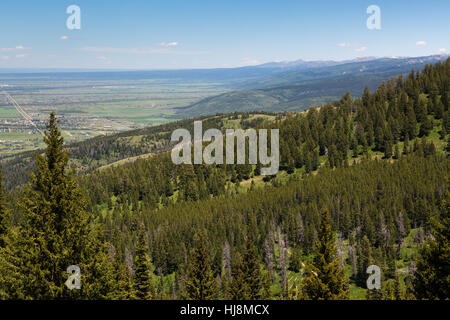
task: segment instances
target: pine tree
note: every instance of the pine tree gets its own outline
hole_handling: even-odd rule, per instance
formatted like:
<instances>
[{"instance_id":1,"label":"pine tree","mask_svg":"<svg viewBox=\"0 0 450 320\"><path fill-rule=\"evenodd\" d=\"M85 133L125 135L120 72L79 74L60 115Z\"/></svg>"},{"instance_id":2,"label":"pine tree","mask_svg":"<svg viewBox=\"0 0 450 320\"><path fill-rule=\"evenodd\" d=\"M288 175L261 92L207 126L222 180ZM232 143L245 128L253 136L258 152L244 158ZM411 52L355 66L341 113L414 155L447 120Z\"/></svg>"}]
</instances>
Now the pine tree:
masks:
<instances>
[{"instance_id":1,"label":"pine tree","mask_svg":"<svg viewBox=\"0 0 450 320\"><path fill-rule=\"evenodd\" d=\"M139 233L136 247L135 260L135 271L133 277L133 293L135 298L139 300L151 300L153 295L152 276L151 264L150 259L148 255L148 248L146 234L143 224L141 228Z\"/></svg>"},{"instance_id":2,"label":"pine tree","mask_svg":"<svg viewBox=\"0 0 450 320\"><path fill-rule=\"evenodd\" d=\"M367 289L366 294L366 300L382 300L384 299L383 294L383 290L381 289Z\"/></svg>"},{"instance_id":3,"label":"pine tree","mask_svg":"<svg viewBox=\"0 0 450 320\"><path fill-rule=\"evenodd\" d=\"M421 137L428 136L433 128L433 122L430 118L426 117L420 126L419 137Z\"/></svg>"},{"instance_id":4,"label":"pine tree","mask_svg":"<svg viewBox=\"0 0 450 320\"><path fill-rule=\"evenodd\" d=\"M6 248L7 240L9 213L6 208L5 201L1 171L0 169L0 300L4 300L10 298L8 291L16 289L10 288L7 279L14 272L13 268L10 268L11 264L5 261L4 257L8 249Z\"/></svg>"},{"instance_id":5,"label":"pine tree","mask_svg":"<svg viewBox=\"0 0 450 320\"><path fill-rule=\"evenodd\" d=\"M208 300L215 299L218 293L217 284L212 271L209 258L207 242L207 238L204 231L202 231L196 236L195 245L192 250L191 257L186 276L185 286L188 299L195 300Z\"/></svg>"},{"instance_id":6,"label":"pine tree","mask_svg":"<svg viewBox=\"0 0 450 320\"><path fill-rule=\"evenodd\" d=\"M242 257L238 256L236 259L235 265L232 269L232 279L231 284L228 289L227 298L234 300L248 300L248 292L249 290L245 281L245 276L243 262Z\"/></svg>"},{"instance_id":7,"label":"pine tree","mask_svg":"<svg viewBox=\"0 0 450 320\"><path fill-rule=\"evenodd\" d=\"M367 286L366 285L367 275L366 271L368 266L373 262L371 244L367 236L365 234L358 243L357 252L358 250L357 267L357 275L356 279L358 284L363 287Z\"/></svg>"},{"instance_id":8,"label":"pine tree","mask_svg":"<svg viewBox=\"0 0 450 320\"><path fill-rule=\"evenodd\" d=\"M385 141L385 145L384 158L388 159L392 157L393 153L392 151L393 147L392 146L392 142L390 140L386 140L388 141Z\"/></svg>"},{"instance_id":9,"label":"pine tree","mask_svg":"<svg viewBox=\"0 0 450 320\"><path fill-rule=\"evenodd\" d=\"M245 247L242 253L242 257L239 257L235 266L233 269L233 276L232 283L230 287L229 296L234 300L254 300L261 299L263 294L262 290L264 285L264 281L259 260L257 249L254 244L253 235L248 232Z\"/></svg>"},{"instance_id":10,"label":"pine tree","mask_svg":"<svg viewBox=\"0 0 450 320\"><path fill-rule=\"evenodd\" d=\"M126 262L117 254L115 249L113 245L110 245L109 254L112 261L113 266L114 270L113 274L116 285L116 290L109 295L109 298L113 300L128 300L134 298L132 287L132 280L131 271Z\"/></svg>"},{"instance_id":11,"label":"pine tree","mask_svg":"<svg viewBox=\"0 0 450 320\"><path fill-rule=\"evenodd\" d=\"M400 157L400 150L398 144L396 144L394 150L394 154L393 158L398 160Z\"/></svg>"},{"instance_id":12,"label":"pine tree","mask_svg":"<svg viewBox=\"0 0 450 320\"><path fill-rule=\"evenodd\" d=\"M402 289L399 277L396 275L394 279L390 279L384 282L382 286L382 298L385 300L402 300ZM367 290L370 291L375 291L373 290Z\"/></svg>"},{"instance_id":13,"label":"pine tree","mask_svg":"<svg viewBox=\"0 0 450 320\"><path fill-rule=\"evenodd\" d=\"M331 227L328 210L324 210L322 216L318 234L318 241L314 253L313 263L307 267L308 276L304 278L302 287L305 297L314 300L336 300L349 299L349 294L348 281L345 276L344 271L340 266L339 256L337 258L335 243Z\"/></svg>"},{"instance_id":14,"label":"pine tree","mask_svg":"<svg viewBox=\"0 0 450 320\"><path fill-rule=\"evenodd\" d=\"M5 245L5 239L8 229L9 216L9 212L6 207L5 200L4 190L3 185L3 180L1 170L0 168L0 248L3 248Z\"/></svg>"},{"instance_id":15,"label":"pine tree","mask_svg":"<svg viewBox=\"0 0 450 320\"><path fill-rule=\"evenodd\" d=\"M261 298L265 300L270 299L271 299L272 295L272 288L271 290L272 282L271 277L269 272L267 272L264 278L263 291Z\"/></svg>"},{"instance_id":16,"label":"pine tree","mask_svg":"<svg viewBox=\"0 0 450 320\"><path fill-rule=\"evenodd\" d=\"M73 171L67 172L69 156L63 148L64 140L58 128L58 121L52 112L43 141L48 145L44 156L36 155L36 174L31 172L31 181L25 188L20 205L24 216L19 226L11 235L8 245L8 251L3 254L0 263L0 273L7 272L2 281L10 287L9 298L30 299L73 299L77 298L96 299L107 298L113 287L106 246L102 241L102 233L100 225L92 229L91 216L86 210L86 201L73 176ZM81 289L69 290L65 283L69 276L66 271L70 265L77 265L81 272Z\"/></svg>"},{"instance_id":17,"label":"pine tree","mask_svg":"<svg viewBox=\"0 0 450 320\"><path fill-rule=\"evenodd\" d=\"M441 222L433 218L433 238L428 238L419 251L419 258L417 262L417 270L414 274L413 278L414 294L417 299L448 299L450 296L450 210L450 192L447 191L447 195L441 210Z\"/></svg>"},{"instance_id":18,"label":"pine tree","mask_svg":"<svg viewBox=\"0 0 450 320\"><path fill-rule=\"evenodd\" d=\"M403 294L403 287L399 277L397 273L395 274L394 285L394 294L395 300L402 300L404 295Z\"/></svg>"},{"instance_id":19,"label":"pine tree","mask_svg":"<svg viewBox=\"0 0 450 320\"><path fill-rule=\"evenodd\" d=\"M246 245L243 254L244 280L247 285L248 289L248 299L253 300L261 298L261 291L263 280L259 258L257 249L254 243L253 235L250 233L247 234Z\"/></svg>"},{"instance_id":20,"label":"pine tree","mask_svg":"<svg viewBox=\"0 0 450 320\"><path fill-rule=\"evenodd\" d=\"M300 246L295 246L292 250L292 254L290 258L289 265L289 270L293 271L294 272L299 272L301 268L302 264L301 259L302 251Z\"/></svg>"}]
</instances>

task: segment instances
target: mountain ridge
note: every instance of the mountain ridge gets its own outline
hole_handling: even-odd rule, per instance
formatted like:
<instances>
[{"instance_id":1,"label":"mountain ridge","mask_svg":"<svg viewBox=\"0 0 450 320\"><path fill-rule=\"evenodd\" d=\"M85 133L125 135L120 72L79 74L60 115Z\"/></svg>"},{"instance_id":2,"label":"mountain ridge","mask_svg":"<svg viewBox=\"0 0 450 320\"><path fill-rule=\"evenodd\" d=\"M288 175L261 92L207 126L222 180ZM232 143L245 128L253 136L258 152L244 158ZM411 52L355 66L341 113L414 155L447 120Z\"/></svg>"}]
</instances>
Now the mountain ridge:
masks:
<instances>
[{"instance_id":1,"label":"mountain ridge","mask_svg":"<svg viewBox=\"0 0 450 320\"><path fill-rule=\"evenodd\" d=\"M325 67L279 72L259 80L242 83L242 89L223 93L216 96L208 97L187 106L177 108L179 115L184 117L213 114L219 110L220 112L267 111L275 112L280 111L301 111L306 109L311 105L318 105L339 99L343 91L349 91L353 96L358 96L366 86L373 90L379 83L399 74L408 74L412 69L417 70L423 68L425 64L444 60L449 55L432 55L432 56L400 58L382 58L348 63Z\"/></svg>"}]
</instances>

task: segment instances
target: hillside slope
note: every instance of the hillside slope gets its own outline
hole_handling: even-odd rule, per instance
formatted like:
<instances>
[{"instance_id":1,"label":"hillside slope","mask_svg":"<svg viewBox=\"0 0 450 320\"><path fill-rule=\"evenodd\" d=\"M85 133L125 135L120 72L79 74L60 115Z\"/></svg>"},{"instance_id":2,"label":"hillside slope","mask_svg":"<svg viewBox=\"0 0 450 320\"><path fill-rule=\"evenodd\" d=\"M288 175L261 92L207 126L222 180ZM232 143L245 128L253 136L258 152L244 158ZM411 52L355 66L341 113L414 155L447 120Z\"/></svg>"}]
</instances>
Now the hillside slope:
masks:
<instances>
[{"instance_id":1,"label":"hillside slope","mask_svg":"<svg viewBox=\"0 0 450 320\"><path fill-rule=\"evenodd\" d=\"M188 106L177 108L179 116L184 117L214 114L218 112L238 112L255 110L262 111L299 111L307 109L312 104L318 105L339 99L343 92L347 91L354 96L359 96L366 86L373 91L379 83L399 74L407 74L413 69L417 70L423 68L426 63L444 60L446 56L434 56L415 58L405 58L401 59L387 58L336 65L303 70L295 70L280 72L257 81L242 84L244 88L258 88L224 93L217 96L209 97Z\"/></svg>"}]
</instances>

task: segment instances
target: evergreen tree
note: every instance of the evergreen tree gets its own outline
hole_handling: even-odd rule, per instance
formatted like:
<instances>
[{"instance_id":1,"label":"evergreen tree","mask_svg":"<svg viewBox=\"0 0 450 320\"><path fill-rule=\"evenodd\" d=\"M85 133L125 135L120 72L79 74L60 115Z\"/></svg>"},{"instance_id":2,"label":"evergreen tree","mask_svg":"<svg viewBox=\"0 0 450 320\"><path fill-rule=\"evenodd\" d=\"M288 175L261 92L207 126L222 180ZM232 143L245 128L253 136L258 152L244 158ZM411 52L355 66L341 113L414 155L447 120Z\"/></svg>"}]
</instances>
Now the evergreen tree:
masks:
<instances>
[{"instance_id":1,"label":"evergreen tree","mask_svg":"<svg viewBox=\"0 0 450 320\"><path fill-rule=\"evenodd\" d=\"M67 172L68 154L63 148L64 140L58 128L58 121L52 112L43 141L48 145L44 156L36 155L36 174L31 172L31 181L25 188L21 202L24 218L17 229L11 235L7 250L2 255L0 261L1 281L10 289L9 298L30 299L73 299L77 298L96 299L107 298L113 287L107 254L107 247L102 241L101 227L91 228L91 216L86 210L86 201L71 172ZM81 272L81 289L69 290L65 283L69 276L66 271L70 265L77 265Z\"/></svg>"},{"instance_id":2,"label":"evergreen tree","mask_svg":"<svg viewBox=\"0 0 450 320\"><path fill-rule=\"evenodd\" d=\"M388 139L385 143L385 145L384 158L388 159L392 157L393 153L392 150L393 152L392 142L389 140Z\"/></svg>"},{"instance_id":3,"label":"evergreen tree","mask_svg":"<svg viewBox=\"0 0 450 320\"><path fill-rule=\"evenodd\" d=\"M396 144L394 150L394 154L393 158L397 160L400 158L400 152L398 144Z\"/></svg>"},{"instance_id":4,"label":"evergreen tree","mask_svg":"<svg viewBox=\"0 0 450 320\"><path fill-rule=\"evenodd\" d=\"M143 225L141 225L136 248L135 261L135 269L133 277L133 289L134 297L139 300L151 300L153 295L152 276L151 264L150 259L148 255L148 250L147 239L145 229Z\"/></svg>"},{"instance_id":5,"label":"evergreen tree","mask_svg":"<svg viewBox=\"0 0 450 320\"><path fill-rule=\"evenodd\" d=\"M339 257L336 256L336 248L329 217L328 210L324 210L322 216L318 234L318 241L314 253L313 263L307 267L308 276L304 278L302 287L305 297L314 300L336 300L349 299L349 294L348 281L340 264Z\"/></svg>"},{"instance_id":6,"label":"evergreen tree","mask_svg":"<svg viewBox=\"0 0 450 320\"><path fill-rule=\"evenodd\" d=\"M369 300L383 300L383 290L381 289L367 289L366 294L366 299Z\"/></svg>"},{"instance_id":7,"label":"evergreen tree","mask_svg":"<svg viewBox=\"0 0 450 320\"><path fill-rule=\"evenodd\" d=\"M254 300L261 299L264 281L261 271L261 267L259 261L258 252L254 242L252 234L248 232L244 251L243 249L242 257L239 258L233 271L233 278L229 294L232 299L237 300Z\"/></svg>"},{"instance_id":8,"label":"evergreen tree","mask_svg":"<svg viewBox=\"0 0 450 320\"><path fill-rule=\"evenodd\" d=\"M207 238L204 231L202 231L196 236L194 249L192 249L191 258L187 271L185 285L187 296L188 299L195 300L209 300L217 298L217 284L212 271L210 263L207 242Z\"/></svg>"},{"instance_id":9,"label":"evergreen tree","mask_svg":"<svg viewBox=\"0 0 450 320\"><path fill-rule=\"evenodd\" d=\"M403 287L400 278L396 272L394 282L394 294L395 300L402 300L404 296L403 291Z\"/></svg>"},{"instance_id":10,"label":"evergreen tree","mask_svg":"<svg viewBox=\"0 0 450 320\"><path fill-rule=\"evenodd\" d=\"M289 270L293 271L294 272L299 272L302 266L301 257L302 253L301 248L300 246L295 246L292 250L292 254L289 261Z\"/></svg>"},{"instance_id":11,"label":"evergreen tree","mask_svg":"<svg viewBox=\"0 0 450 320\"><path fill-rule=\"evenodd\" d=\"M366 271L369 265L371 265L373 261L372 254L372 247L368 238L365 234L358 243L358 252L357 275L357 279L356 277L357 282L360 286L365 287L366 285L367 275Z\"/></svg>"},{"instance_id":12,"label":"evergreen tree","mask_svg":"<svg viewBox=\"0 0 450 320\"><path fill-rule=\"evenodd\" d=\"M261 298L265 300L273 298L272 297L272 288L271 290L272 282L271 277L269 272L267 272L264 278L263 291Z\"/></svg>"},{"instance_id":13,"label":"evergreen tree","mask_svg":"<svg viewBox=\"0 0 450 320\"><path fill-rule=\"evenodd\" d=\"M132 281L132 271L127 262L120 258L118 254L117 254L113 245L110 245L110 251L109 249L110 258L112 261L114 270L113 272L114 276L114 280L116 284L116 289L109 297L113 300L127 300L135 298L133 294Z\"/></svg>"},{"instance_id":14,"label":"evergreen tree","mask_svg":"<svg viewBox=\"0 0 450 320\"><path fill-rule=\"evenodd\" d=\"M421 137L428 136L433 128L433 122L430 118L426 117L420 126L419 137Z\"/></svg>"},{"instance_id":15,"label":"evergreen tree","mask_svg":"<svg viewBox=\"0 0 450 320\"><path fill-rule=\"evenodd\" d=\"M248 289L247 285L245 281L245 275L242 257L238 256L236 259L235 265L232 269L232 279L231 284L228 289L227 298L234 300L248 300Z\"/></svg>"},{"instance_id":16,"label":"evergreen tree","mask_svg":"<svg viewBox=\"0 0 450 320\"><path fill-rule=\"evenodd\" d=\"M450 296L450 210L450 192L447 191L447 195L441 210L441 221L432 218L434 228L433 233L433 237L426 240L419 252L419 258L416 264L418 269L414 274L413 282L414 290L414 295L419 299L448 299Z\"/></svg>"},{"instance_id":17,"label":"evergreen tree","mask_svg":"<svg viewBox=\"0 0 450 320\"><path fill-rule=\"evenodd\" d=\"M385 300L402 300L403 298L402 287L398 275L396 274L394 278L395 279L390 279L384 282L382 286L382 298ZM370 291L375 291L373 290L367 290Z\"/></svg>"},{"instance_id":18,"label":"evergreen tree","mask_svg":"<svg viewBox=\"0 0 450 320\"><path fill-rule=\"evenodd\" d=\"M1 172L1 168L0 170L0 248L3 248L5 245L5 238L7 234L8 228L9 216L9 212L6 207L5 201L5 197L3 185L3 180Z\"/></svg>"},{"instance_id":19,"label":"evergreen tree","mask_svg":"<svg viewBox=\"0 0 450 320\"><path fill-rule=\"evenodd\" d=\"M244 273L244 280L247 286L248 290L248 299L253 300L261 298L261 291L263 280L260 263L259 261L258 250L254 243L253 236L251 233L247 233L246 245L242 255L243 259Z\"/></svg>"}]
</instances>

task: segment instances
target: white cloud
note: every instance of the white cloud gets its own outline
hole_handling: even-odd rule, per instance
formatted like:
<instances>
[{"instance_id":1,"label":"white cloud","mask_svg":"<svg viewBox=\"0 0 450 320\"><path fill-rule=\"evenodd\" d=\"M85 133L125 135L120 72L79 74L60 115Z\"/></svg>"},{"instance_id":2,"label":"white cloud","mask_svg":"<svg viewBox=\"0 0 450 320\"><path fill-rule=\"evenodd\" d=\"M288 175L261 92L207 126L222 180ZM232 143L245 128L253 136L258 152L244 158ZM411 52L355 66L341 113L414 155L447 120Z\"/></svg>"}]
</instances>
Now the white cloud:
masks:
<instances>
[{"instance_id":1,"label":"white cloud","mask_svg":"<svg viewBox=\"0 0 450 320\"><path fill-rule=\"evenodd\" d=\"M352 45L348 42L344 42L342 43L337 44L337 46L342 47L348 47Z\"/></svg>"},{"instance_id":2,"label":"white cloud","mask_svg":"<svg viewBox=\"0 0 450 320\"><path fill-rule=\"evenodd\" d=\"M15 51L25 50L29 50L32 48L21 46L23 45L18 45L20 46L17 46L13 48L0 48L0 51L6 52Z\"/></svg>"},{"instance_id":3,"label":"white cloud","mask_svg":"<svg viewBox=\"0 0 450 320\"><path fill-rule=\"evenodd\" d=\"M8 60L9 58L9 56L1 56L0 58L3 60Z\"/></svg>"},{"instance_id":4,"label":"white cloud","mask_svg":"<svg viewBox=\"0 0 450 320\"><path fill-rule=\"evenodd\" d=\"M18 59L24 58L28 56L28 54L18 54L14 57Z\"/></svg>"},{"instance_id":5,"label":"white cloud","mask_svg":"<svg viewBox=\"0 0 450 320\"><path fill-rule=\"evenodd\" d=\"M447 52L446 48L440 48L439 51L441 53L446 53Z\"/></svg>"},{"instance_id":6,"label":"white cloud","mask_svg":"<svg viewBox=\"0 0 450 320\"><path fill-rule=\"evenodd\" d=\"M426 46L427 44L427 42L425 41L417 41L416 44L418 46Z\"/></svg>"},{"instance_id":7,"label":"white cloud","mask_svg":"<svg viewBox=\"0 0 450 320\"><path fill-rule=\"evenodd\" d=\"M246 57L242 58L241 61L242 61L240 65L243 66L250 66L257 65L261 64L260 61Z\"/></svg>"},{"instance_id":8,"label":"white cloud","mask_svg":"<svg viewBox=\"0 0 450 320\"><path fill-rule=\"evenodd\" d=\"M363 46L354 50L358 51L356 52L362 52L367 50L368 48L365 46Z\"/></svg>"},{"instance_id":9,"label":"white cloud","mask_svg":"<svg viewBox=\"0 0 450 320\"><path fill-rule=\"evenodd\" d=\"M179 43L177 42L164 42L157 44L162 47L173 47L178 46Z\"/></svg>"},{"instance_id":10,"label":"white cloud","mask_svg":"<svg viewBox=\"0 0 450 320\"><path fill-rule=\"evenodd\" d=\"M60 37L61 40L65 40L68 39L68 36L64 35Z\"/></svg>"}]
</instances>

